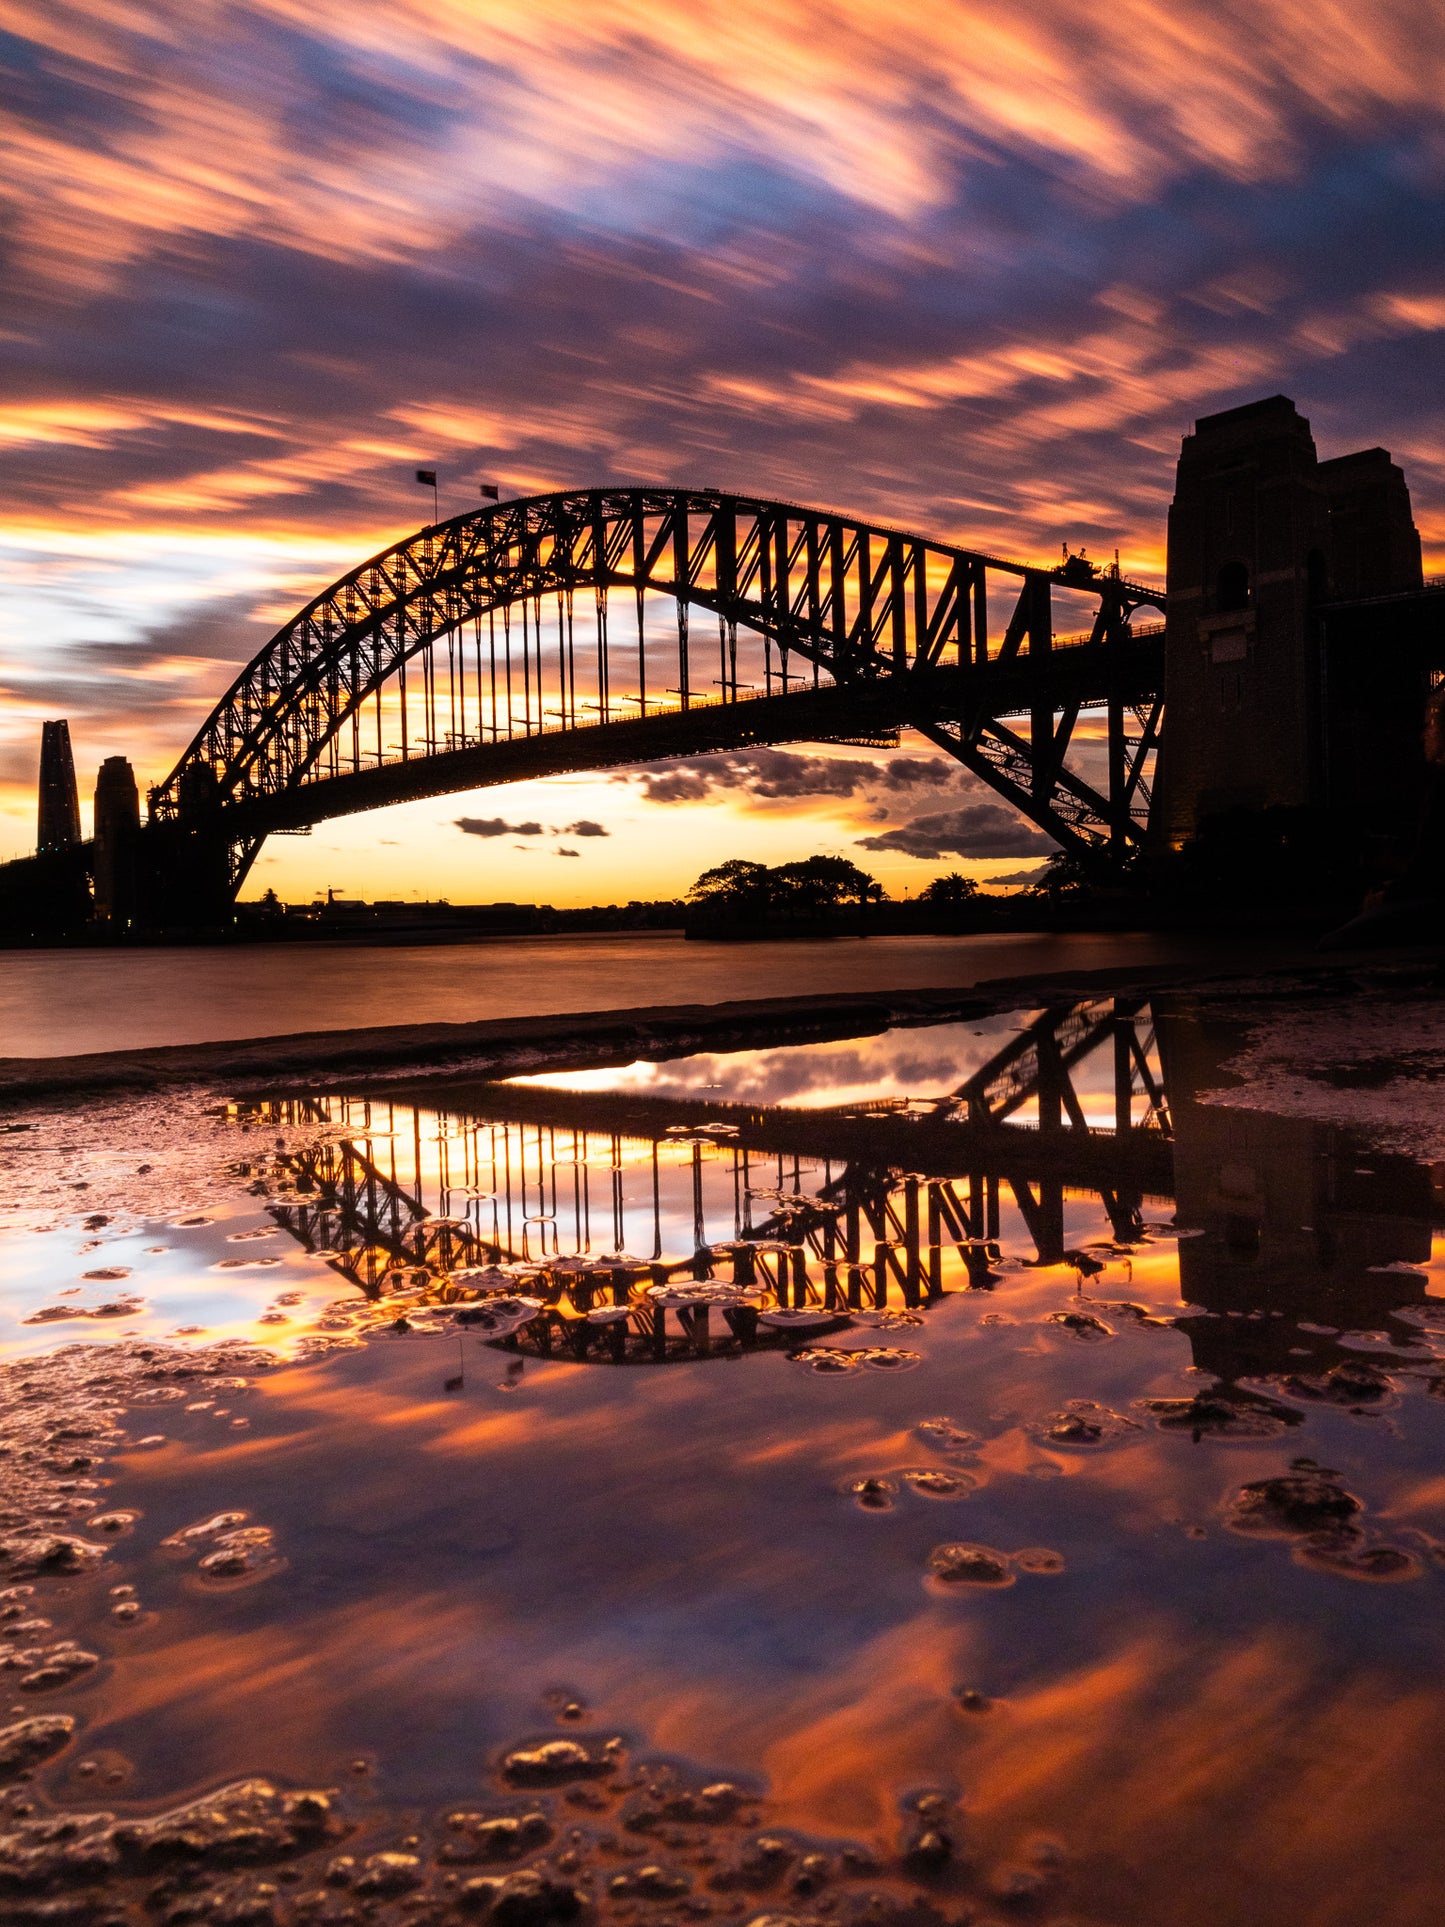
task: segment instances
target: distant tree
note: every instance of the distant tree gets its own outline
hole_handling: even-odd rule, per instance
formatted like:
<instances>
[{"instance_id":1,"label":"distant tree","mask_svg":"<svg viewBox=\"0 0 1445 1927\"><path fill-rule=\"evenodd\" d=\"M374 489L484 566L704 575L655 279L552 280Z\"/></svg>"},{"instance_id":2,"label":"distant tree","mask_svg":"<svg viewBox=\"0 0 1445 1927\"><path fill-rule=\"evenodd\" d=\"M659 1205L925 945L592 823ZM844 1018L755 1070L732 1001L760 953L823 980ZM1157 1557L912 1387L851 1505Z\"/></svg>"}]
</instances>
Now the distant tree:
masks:
<instances>
[{"instance_id":1,"label":"distant tree","mask_svg":"<svg viewBox=\"0 0 1445 1927\"><path fill-rule=\"evenodd\" d=\"M919 901L937 908L954 908L961 907L975 900L979 894L977 881L956 872L934 878L920 893Z\"/></svg>"},{"instance_id":2,"label":"distant tree","mask_svg":"<svg viewBox=\"0 0 1445 1927\"><path fill-rule=\"evenodd\" d=\"M863 905L884 900L885 893L875 879L848 860L839 857L817 856L797 862L770 867L750 860L733 859L701 873L688 893L690 903L717 914L737 918L759 918L771 911L799 917L825 916L848 904Z\"/></svg>"},{"instance_id":3,"label":"distant tree","mask_svg":"<svg viewBox=\"0 0 1445 1927\"><path fill-rule=\"evenodd\" d=\"M1062 900L1072 900L1088 895L1093 890L1093 879L1077 857L1060 849L1047 857L1043 871L1022 892L1027 897L1046 900L1055 906Z\"/></svg>"},{"instance_id":4,"label":"distant tree","mask_svg":"<svg viewBox=\"0 0 1445 1927\"><path fill-rule=\"evenodd\" d=\"M848 903L861 905L882 900L885 894L877 881L850 861L839 857L816 856L803 861L777 866L768 872L770 891L777 906L806 914L822 914Z\"/></svg>"},{"instance_id":5,"label":"distant tree","mask_svg":"<svg viewBox=\"0 0 1445 1927\"><path fill-rule=\"evenodd\" d=\"M764 864L742 859L733 859L702 872L688 891L688 900L704 908L736 916L762 914L770 905L769 869Z\"/></svg>"}]
</instances>

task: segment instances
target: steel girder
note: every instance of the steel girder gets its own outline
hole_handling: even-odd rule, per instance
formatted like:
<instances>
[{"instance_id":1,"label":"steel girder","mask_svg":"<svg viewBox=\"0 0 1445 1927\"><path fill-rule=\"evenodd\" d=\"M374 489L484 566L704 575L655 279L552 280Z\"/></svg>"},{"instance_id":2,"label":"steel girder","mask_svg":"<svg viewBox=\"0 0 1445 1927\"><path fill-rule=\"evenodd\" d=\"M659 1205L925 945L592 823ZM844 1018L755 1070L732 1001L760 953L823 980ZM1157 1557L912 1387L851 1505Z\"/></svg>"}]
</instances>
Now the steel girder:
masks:
<instances>
[{"instance_id":1,"label":"steel girder","mask_svg":"<svg viewBox=\"0 0 1445 1927\"><path fill-rule=\"evenodd\" d=\"M365 804L346 798L347 777L327 773L323 754L347 723L412 658L468 621L549 595L611 588L664 593L679 603L677 716L743 702L735 680L718 701L690 687L686 611L693 606L767 638L801 685L781 702L835 688L855 694L865 714L911 725L974 772L1058 842L1086 861L1122 860L1141 844L1150 804L1145 772L1162 720L1162 647L1132 634L1129 619L1139 607L1163 608L1158 592L1074 562L1049 572L797 505L719 492L664 489L600 489L557 493L496 505L420 531L357 567L302 609L240 674L149 803L156 824L210 821L231 845L233 882L238 882L268 829L316 821ZM1063 764L1081 707L1108 709L1108 788L1095 787ZM1060 647L1052 634L1051 589L1058 582L1097 599L1089 636ZM570 768L597 767L607 722L545 733L576 737ZM485 772L490 745L477 745L455 787L512 778ZM797 730L776 718L765 741L806 739L809 702L797 702ZM1009 615L1000 640L990 641L989 598L1002 592ZM412 766L444 758L431 746L399 760ZM1003 719L1025 716L1026 735Z\"/></svg>"}]
</instances>

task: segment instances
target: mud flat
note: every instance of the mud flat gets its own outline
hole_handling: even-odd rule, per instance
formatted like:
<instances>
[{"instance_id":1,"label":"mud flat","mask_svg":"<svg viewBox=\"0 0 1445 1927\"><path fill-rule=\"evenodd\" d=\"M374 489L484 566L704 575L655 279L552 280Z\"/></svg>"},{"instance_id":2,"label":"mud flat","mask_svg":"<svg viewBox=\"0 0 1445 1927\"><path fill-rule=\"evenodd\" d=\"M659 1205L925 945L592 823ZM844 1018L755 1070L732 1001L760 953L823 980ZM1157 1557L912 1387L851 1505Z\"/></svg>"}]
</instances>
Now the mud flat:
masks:
<instances>
[{"instance_id":1,"label":"mud flat","mask_svg":"<svg viewBox=\"0 0 1445 1927\"><path fill-rule=\"evenodd\" d=\"M1344 1095L1430 1088L1441 1046L1431 965L1339 966L1260 978L1029 980L1024 989L736 1005L317 1040L309 1071L289 1039L61 1068L76 1084L13 1088L0 1151L0 1803L0 1920L23 1927L680 1926L713 1918L778 1927L1296 1927L1334 1917L1433 1927L1443 1886L1445 1651L1445 1213L1430 1168L1346 1124L1250 1106L1254 1064Z\"/></svg>"}]
</instances>

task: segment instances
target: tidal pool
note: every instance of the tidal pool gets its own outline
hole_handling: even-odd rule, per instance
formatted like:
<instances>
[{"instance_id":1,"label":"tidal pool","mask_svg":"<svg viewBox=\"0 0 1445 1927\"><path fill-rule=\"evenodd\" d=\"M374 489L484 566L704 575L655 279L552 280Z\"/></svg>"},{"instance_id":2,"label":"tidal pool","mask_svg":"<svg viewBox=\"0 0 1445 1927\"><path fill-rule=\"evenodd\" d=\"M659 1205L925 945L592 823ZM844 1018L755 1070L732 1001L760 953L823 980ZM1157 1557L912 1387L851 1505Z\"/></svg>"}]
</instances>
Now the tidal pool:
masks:
<instances>
[{"instance_id":1,"label":"tidal pool","mask_svg":"<svg viewBox=\"0 0 1445 1927\"><path fill-rule=\"evenodd\" d=\"M348 1093L191 1094L12 1113L0 1138L0 1696L0 1917L21 1922L489 1922L524 1927L571 1919L1116 1923L1433 1921L1439 1917L1445 1474L1445 1263L1437 1170L1326 1124L1208 1101L1239 1035L1194 1010L1100 1003L869 1039L479 1084L420 1082Z\"/></svg>"}]
</instances>

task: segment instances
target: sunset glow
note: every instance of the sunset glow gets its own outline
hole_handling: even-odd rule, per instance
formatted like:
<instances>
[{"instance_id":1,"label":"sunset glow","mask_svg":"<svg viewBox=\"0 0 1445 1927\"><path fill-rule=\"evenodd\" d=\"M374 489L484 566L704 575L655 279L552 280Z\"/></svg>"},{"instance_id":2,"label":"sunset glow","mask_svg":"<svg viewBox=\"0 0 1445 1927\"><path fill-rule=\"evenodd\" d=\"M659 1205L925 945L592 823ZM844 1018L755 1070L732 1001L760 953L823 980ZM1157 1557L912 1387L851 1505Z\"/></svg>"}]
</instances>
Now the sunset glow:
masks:
<instances>
[{"instance_id":1,"label":"sunset glow","mask_svg":"<svg viewBox=\"0 0 1445 1927\"><path fill-rule=\"evenodd\" d=\"M908 17L880 5L459 4L455 0L119 10L82 4L8 7L0 171L8 204L0 530L0 857L32 848L40 720L70 717L84 808L101 758L129 755L144 786L163 777L238 668L311 593L431 515L414 467L436 467L443 515L476 505L482 480L510 495L612 480L726 486L856 513L1025 561L1053 560L1062 540L1157 581L1178 440L1198 415L1277 390L1295 397L1326 455L1380 443L1405 467L1430 569L1445 566L1445 406L1440 397L1445 21L1431 5L961 4ZM771 863L824 851L858 855L896 895L950 866L1006 874L1019 859L857 848L987 794L940 760L934 782L797 779L785 803L759 771L719 763L682 809L656 775L568 778L351 819L265 850L246 889L583 903L681 892L703 864L741 853ZM457 819L498 815L511 822L598 821L608 831L558 862L559 838L468 838Z\"/></svg>"}]
</instances>

